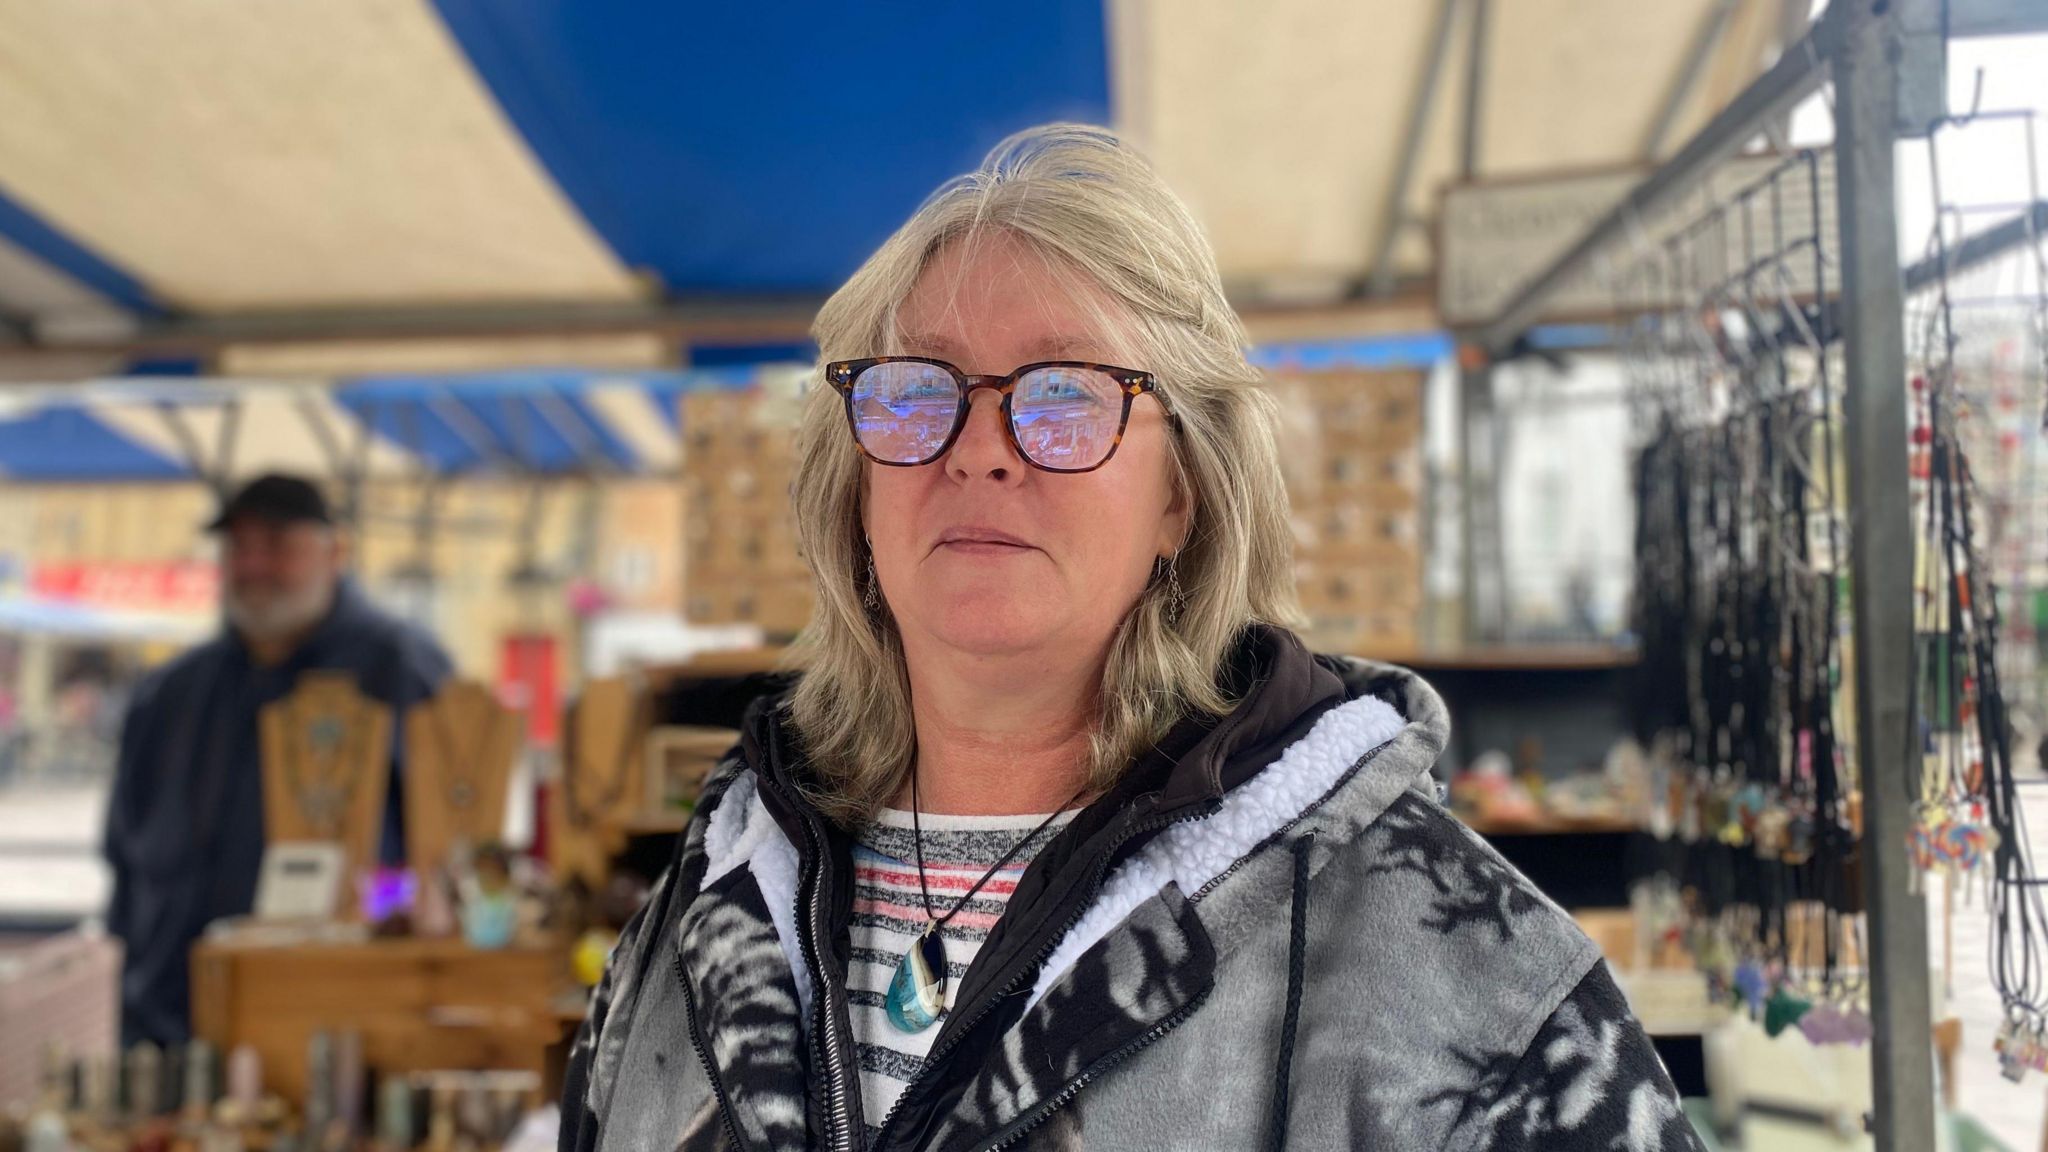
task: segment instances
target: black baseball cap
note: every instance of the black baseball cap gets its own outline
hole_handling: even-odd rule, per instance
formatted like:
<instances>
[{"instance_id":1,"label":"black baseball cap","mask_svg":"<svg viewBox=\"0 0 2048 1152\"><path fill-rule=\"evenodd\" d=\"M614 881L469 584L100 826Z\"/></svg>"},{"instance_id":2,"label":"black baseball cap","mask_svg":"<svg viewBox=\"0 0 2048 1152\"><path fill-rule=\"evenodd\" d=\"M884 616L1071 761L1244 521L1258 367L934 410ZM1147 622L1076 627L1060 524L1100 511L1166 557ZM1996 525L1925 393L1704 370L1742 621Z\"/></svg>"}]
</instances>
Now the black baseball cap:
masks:
<instances>
[{"instance_id":1,"label":"black baseball cap","mask_svg":"<svg viewBox=\"0 0 2048 1152\"><path fill-rule=\"evenodd\" d=\"M209 533L219 533L236 519L251 518L280 523L310 522L331 525L334 521L326 499L318 486L305 478L282 474L267 474L252 480L233 494L206 528Z\"/></svg>"}]
</instances>

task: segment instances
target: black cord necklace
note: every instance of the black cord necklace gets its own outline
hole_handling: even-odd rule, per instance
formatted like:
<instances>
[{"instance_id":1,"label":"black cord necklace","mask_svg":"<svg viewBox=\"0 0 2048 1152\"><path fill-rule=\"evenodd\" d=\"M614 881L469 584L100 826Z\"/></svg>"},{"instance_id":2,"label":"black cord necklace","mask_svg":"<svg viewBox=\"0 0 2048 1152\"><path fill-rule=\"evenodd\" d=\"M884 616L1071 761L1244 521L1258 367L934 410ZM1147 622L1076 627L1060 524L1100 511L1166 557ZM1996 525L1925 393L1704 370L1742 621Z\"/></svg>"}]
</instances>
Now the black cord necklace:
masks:
<instances>
[{"instance_id":1,"label":"black cord necklace","mask_svg":"<svg viewBox=\"0 0 2048 1152\"><path fill-rule=\"evenodd\" d=\"M967 890L943 915L934 914L923 852L917 772L914 761L911 769L913 833L920 888L928 922L903 957L886 995L886 1012L893 1025L906 1032L919 1032L933 1025L944 1012L948 972L942 930L990 880L1088 791L1085 784L1014 845Z\"/></svg>"}]
</instances>

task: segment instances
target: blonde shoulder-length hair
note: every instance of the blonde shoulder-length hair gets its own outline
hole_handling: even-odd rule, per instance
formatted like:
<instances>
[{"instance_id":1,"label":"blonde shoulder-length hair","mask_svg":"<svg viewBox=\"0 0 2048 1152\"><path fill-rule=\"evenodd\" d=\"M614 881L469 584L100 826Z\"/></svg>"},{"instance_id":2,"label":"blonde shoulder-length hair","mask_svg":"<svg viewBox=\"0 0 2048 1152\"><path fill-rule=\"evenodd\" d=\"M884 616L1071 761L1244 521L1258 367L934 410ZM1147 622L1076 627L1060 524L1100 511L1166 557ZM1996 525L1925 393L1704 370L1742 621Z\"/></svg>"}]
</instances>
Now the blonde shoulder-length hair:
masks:
<instances>
[{"instance_id":1,"label":"blonde shoulder-length hair","mask_svg":"<svg viewBox=\"0 0 2048 1152\"><path fill-rule=\"evenodd\" d=\"M1141 157L1104 128L1061 124L1026 130L996 145L978 170L942 185L824 305L812 329L822 363L888 353L897 340L896 312L926 265L943 246L1001 231L1028 243L1053 266L1099 290L1082 294L1107 302L1104 336L1156 377L1170 420L1174 483L1192 503L1191 529L1174 563L1186 599L1176 614L1167 580L1154 579L1129 611L1110 645L1087 766L1093 787L1107 787L1190 709L1218 715L1230 709L1232 686L1220 682L1232 644L1252 622L1293 623L1297 618L1286 493L1275 447L1275 407L1245 355L1246 334L1224 295L1212 250L1191 214ZM866 465L848 431L842 397L819 376L811 381L798 428L793 496L798 540L814 579L816 607L793 657L805 671L788 705L822 808L844 824L863 820L898 794L916 752L910 690L899 633L886 605L867 607L872 567L862 523Z\"/></svg>"}]
</instances>

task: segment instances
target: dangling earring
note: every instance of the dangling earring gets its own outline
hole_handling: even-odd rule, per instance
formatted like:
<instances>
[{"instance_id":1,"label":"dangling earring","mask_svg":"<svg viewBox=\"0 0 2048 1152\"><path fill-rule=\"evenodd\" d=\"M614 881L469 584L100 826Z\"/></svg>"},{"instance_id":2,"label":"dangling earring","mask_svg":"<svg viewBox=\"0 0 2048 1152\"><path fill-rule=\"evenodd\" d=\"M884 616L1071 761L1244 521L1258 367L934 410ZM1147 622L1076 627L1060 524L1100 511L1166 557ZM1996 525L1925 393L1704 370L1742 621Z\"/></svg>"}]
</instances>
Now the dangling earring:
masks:
<instances>
[{"instance_id":1,"label":"dangling earring","mask_svg":"<svg viewBox=\"0 0 2048 1152\"><path fill-rule=\"evenodd\" d=\"M872 553L867 558L865 589L863 595L863 606L871 613L877 610L880 603L879 582Z\"/></svg>"},{"instance_id":2,"label":"dangling earring","mask_svg":"<svg viewBox=\"0 0 2048 1152\"><path fill-rule=\"evenodd\" d=\"M1167 587L1167 604L1165 612L1165 621L1169 627L1178 625L1185 611L1188 596L1178 576L1177 553L1173 556L1160 558L1163 564Z\"/></svg>"}]
</instances>

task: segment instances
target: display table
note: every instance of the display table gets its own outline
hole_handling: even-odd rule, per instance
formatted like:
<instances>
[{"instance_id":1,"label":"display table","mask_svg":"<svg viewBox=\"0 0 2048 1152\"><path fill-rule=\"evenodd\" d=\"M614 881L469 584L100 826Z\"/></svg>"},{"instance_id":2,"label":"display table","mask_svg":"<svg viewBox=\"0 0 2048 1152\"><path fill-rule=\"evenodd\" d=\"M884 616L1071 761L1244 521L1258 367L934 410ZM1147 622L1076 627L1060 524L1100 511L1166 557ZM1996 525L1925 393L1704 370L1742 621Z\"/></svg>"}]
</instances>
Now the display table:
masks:
<instances>
[{"instance_id":1,"label":"display table","mask_svg":"<svg viewBox=\"0 0 2048 1152\"><path fill-rule=\"evenodd\" d=\"M318 1031L353 1031L361 1034L365 1064L381 1073L453 1069L546 1071L547 1050L562 1039L556 1006L569 984L565 949L552 946L478 952L459 940L371 940L359 942L259 943L223 939L202 939L193 952L193 1015L196 1034L225 1052L245 1043L260 1052L266 1086L290 1102L304 1103L309 1039Z\"/></svg>"}]
</instances>

